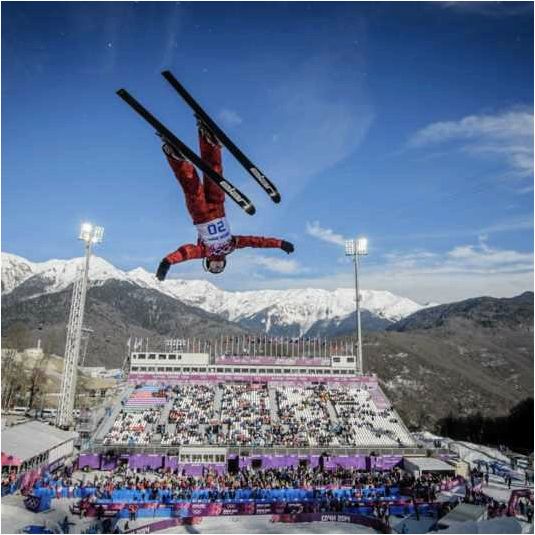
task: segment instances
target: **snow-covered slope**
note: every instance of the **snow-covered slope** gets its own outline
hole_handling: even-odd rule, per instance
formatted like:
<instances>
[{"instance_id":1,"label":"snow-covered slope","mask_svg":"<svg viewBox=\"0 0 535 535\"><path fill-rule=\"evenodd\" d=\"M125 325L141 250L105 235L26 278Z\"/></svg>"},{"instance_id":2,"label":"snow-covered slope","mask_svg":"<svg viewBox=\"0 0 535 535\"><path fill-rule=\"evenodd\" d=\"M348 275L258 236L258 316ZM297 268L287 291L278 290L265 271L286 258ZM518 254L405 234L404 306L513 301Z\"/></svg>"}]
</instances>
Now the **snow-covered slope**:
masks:
<instances>
[{"instance_id":1,"label":"snow-covered slope","mask_svg":"<svg viewBox=\"0 0 535 535\"><path fill-rule=\"evenodd\" d=\"M185 303L222 316L231 321L246 323L249 327L269 332L289 326L303 335L317 322L338 325L355 311L355 291L350 288L341 288L332 291L312 288L283 290L235 291L225 291L206 281L170 279L164 282L157 281L154 276L140 267L125 273L100 257L92 257L90 267L90 283L94 285L109 280L129 281L145 288L152 288ZM8 293L32 277L37 276L46 293L60 291L72 284L80 271L83 263L83 257L67 260L52 260L35 264L12 254L2 253L2 293ZM398 296L386 291L362 290L362 308L377 317L394 322L424 307L410 299Z\"/></svg>"},{"instance_id":2,"label":"snow-covered slope","mask_svg":"<svg viewBox=\"0 0 535 535\"><path fill-rule=\"evenodd\" d=\"M42 281L46 293L58 292L72 284L80 274L84 263L83 257L66 260L54 259L39 263L30 261L12 254L2 253L2 269L1 273L2 287L2 293L9 293L21 284L36 276ZM99 284L108 279L123 280L130 280L126 273L116 268L104 259L95 256L91 258L89 275L92 285Z\"/></svg>"},{"instance_id":3,"label":"snow-covered slope","mask_svg":"<svg viewBox=\"0 0 535 535\"><path fill-rule=\"evenodd\" d=\"M19 256L7 253L2 253L2 258L1 287L2 294L11 292L16 287L34 274L35 270L35 264Z\"/></svg>"}]
</instances>

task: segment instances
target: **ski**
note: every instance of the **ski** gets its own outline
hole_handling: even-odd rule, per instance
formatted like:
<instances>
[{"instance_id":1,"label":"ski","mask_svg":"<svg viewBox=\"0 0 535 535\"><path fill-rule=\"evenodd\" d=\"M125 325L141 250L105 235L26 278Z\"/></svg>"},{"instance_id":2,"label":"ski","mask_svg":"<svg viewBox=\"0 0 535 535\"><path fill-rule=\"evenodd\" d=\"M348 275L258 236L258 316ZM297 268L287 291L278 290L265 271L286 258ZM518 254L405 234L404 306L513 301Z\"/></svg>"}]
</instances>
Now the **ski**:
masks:
<instances>
[{"instance_id":1,"label":"ski","mask_svg":"<svg viewBox=\"0 0 535 535\"><path fill-rule=\"evenodd\" d=\"M238 189L222 176L212 169L212 167L204 161L175 135L130 94L124 89L119 89L116 94L121 98L155 129L160 136L173 147L173 149L179 153L208 176L237 204L249 215L253 215L256 211L254 206L250 200Z\"/></svg>"},{"instance_id":2,"label":"ski","mask_svg":"<svg viewBox=\"0 0 535 535\"><path fill-rule=\"evenodd\" d=\"M260 171L258 167L249 160L244 154L229 138L197 102L174 76L168 69L162 72L163 76L179 94L192 109L197 117L212 133L229 151L248 172L254 179L266 192L275 203L279 203L281 199L280 193L271 181Z\"/></svg>"}]
</instances>

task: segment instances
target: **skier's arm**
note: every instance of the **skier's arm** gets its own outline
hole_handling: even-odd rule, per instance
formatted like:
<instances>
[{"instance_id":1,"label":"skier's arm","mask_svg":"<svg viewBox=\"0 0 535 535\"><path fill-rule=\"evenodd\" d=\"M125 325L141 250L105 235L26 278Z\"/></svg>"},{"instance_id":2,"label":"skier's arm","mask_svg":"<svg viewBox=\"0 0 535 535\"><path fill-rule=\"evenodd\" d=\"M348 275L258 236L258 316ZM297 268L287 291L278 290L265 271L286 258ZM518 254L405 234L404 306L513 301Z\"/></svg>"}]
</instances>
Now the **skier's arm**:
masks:
<instances>
[{"instance_id":1,"label":"skier's arm","mask_svg":"<svg viewBox=\"0 0 535 535\"><path fill-rule=\"evenodd\" d=\"M175 251L169 254L165 257L171 265L185 261L190 260L204 258L204 249L201 245L195 244L187 244L181 246Z\"/></svg>"},{"instance_id":2,"label":"skier's arm","mask_svg":"<svg viewBox=\"0 0 535 535\"><path fill-rule=\"evenodd\" d=\"M276 238L270 238L255 236L234 236L236 248L243 248L247 247L258 248L279 248L283 250L288 254L294 251L294 246L289 242Z\"/></svg>"},{"instance_id":3,"label":"skier's arm","mask_svg":"<svg viewBox=\"0 0 535 535\"><path fill-rule=\"evenodd\" d=\"M159 280L164 280L171 265L190 260L203 258L205 255L203 246L191 244L187 244L181 246L175 251L167 255L161 262L158 268L156 276Z\"/></svg>"}]
</instances>

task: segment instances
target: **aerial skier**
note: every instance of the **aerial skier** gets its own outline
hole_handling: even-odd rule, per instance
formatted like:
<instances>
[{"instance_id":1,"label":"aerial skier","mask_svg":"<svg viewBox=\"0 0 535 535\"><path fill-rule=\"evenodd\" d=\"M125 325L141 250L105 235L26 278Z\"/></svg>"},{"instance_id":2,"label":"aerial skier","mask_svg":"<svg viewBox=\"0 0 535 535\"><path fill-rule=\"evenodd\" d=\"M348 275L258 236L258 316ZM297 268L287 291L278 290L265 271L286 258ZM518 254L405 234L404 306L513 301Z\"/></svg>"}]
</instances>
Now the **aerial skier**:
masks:
<instances>
[{"instance_id":1,"label":"aerial skier","mask_svg":"<svg viewBox=\"0 0 535 535\"><path fill-rule=\"evenodd\" d=\"M214 274L222 273L226 265L226 256L235 250L248 247L257 248L278 248L289 254L294 251L294 245L282 239L256 236L233 236L226 218L224 202L226 194L249 215L255 214L255 208L251 201L222 175L221 149L224 145L275 203L279 203L281 197L276 187L220 128L174 76L170 71L162 71L163 76L193 111L198 123L200 150L200 157L186 145L127 91L123 88L117 91L118 96L122 99L155 129L164 142L162 148L175 175L184 192L186 205L198 233L197 243L183 245L165 257L159 265L156 276L161 281L165 280L171 265L194 259L202 259L205 270ZM195 166L203 171L203 182L199 178Z\"/></svg>"},{"instance_id":2,"label":"aerial skier","mask_svg":"<svg viewBox=\"0 0 535 535\"><path fill-rule=\"evenodd\" d=\"M242 236L232 235L225 214L225 192L204 173L202 182L193 164L175 151L171 145L165 141L162 148L173 171L184 192L186 205L198 233L198 240L196 244L185 244L166 256L159 265L156 276L161 282L165 279L171 265L194 259L202 259L205 270L214 274L222 273L226 265L226 256L235 250L248 247L257 248L278 248L289 254L294 251L294 245L282 239L254 236ZM211 166L213 170L222 175L221 144L203 124L199 123L200 158Z\"/></svg>"}]
</instances>

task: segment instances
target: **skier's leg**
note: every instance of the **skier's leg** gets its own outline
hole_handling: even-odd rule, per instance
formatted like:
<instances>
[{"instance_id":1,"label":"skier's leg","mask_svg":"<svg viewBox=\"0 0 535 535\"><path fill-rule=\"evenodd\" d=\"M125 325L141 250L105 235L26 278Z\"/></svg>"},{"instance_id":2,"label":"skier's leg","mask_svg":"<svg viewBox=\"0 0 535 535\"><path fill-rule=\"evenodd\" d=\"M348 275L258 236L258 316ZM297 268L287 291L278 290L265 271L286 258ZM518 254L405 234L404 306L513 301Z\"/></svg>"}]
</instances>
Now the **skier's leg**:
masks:
<instances>
[{"instance_id":1,"label":"skier's leg","mask_svg":"<svg viewBox=\"0 0 535 535\"><path fill-rule=\"evenodd\" d=\"M164 144L163 149L169 164L177 180L183 189L187 208L192 218L194 223L200 222L203 218L206 211L206 203L203 185L200 180L193 164L175 153L169 145Z\"/></svg>"},{"instance_id":2,"label":"skier's leg","mask_svg":"<svg viewBox=\"0 0 535 535\"><path fill-rule=\"evenodd\" d=\"M200 152L201 158L211 166L218 174L222 175L222 168L221 145L203 125L199 122L199 136ZM213 181L205 175L203 175L204 190L207 203L212 204L223 204L225 200L225 195L222 189Z\"/></svg>"}]
</instances>

